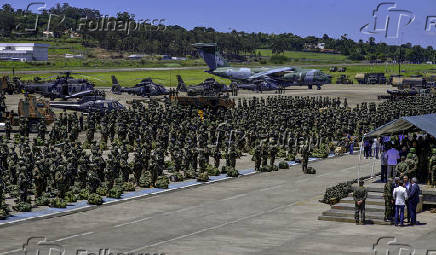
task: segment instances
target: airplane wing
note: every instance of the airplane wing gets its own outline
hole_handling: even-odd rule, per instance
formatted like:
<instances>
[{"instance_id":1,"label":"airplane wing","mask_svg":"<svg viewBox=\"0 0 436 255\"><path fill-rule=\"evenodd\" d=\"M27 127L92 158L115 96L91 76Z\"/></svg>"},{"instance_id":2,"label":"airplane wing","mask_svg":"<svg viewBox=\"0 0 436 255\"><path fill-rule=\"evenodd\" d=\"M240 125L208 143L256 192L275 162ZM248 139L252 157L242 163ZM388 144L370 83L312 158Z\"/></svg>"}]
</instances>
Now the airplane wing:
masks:
<instances>
[{"instance_id":1,"label":"airplane wing","mask_svg":"<svg viewBox=\"0 0 436 255\"><path fill-rule=\"evenodd\" d=\"M290 71L292 71L296 69L292 67L280 67L282 68L277 68L271 69L267 71L257 73L249 77L248 79L256 79L261 78L265 76L267 76L274 73Z\"/></svg>"}]
</instances>

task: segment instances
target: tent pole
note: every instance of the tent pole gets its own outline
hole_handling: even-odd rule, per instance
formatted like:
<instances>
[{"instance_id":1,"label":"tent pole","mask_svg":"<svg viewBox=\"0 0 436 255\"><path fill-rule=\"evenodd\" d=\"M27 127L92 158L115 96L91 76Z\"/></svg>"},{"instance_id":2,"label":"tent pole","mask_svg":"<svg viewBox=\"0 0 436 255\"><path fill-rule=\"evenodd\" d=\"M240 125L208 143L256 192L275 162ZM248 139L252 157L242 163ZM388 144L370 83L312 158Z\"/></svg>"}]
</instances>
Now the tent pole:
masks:
<instances>
[{"instance_id":1,"label":"tent pole","mask_svg":"<svg viewBox=\"0 0 436 255\"><path fill-rule=\"evenodd\" d=\"M374 170L375 166L375 162L376 160L374 156L373 161L373 162L371 170L371 178L374 178L375 177Z\"/></svg>"},{"instance_id":2,"label":"tent pole","mask_svg":"<svg viewBox=\"0 0 436 255\"><path fill-rule=\"evenodd\" d=\"M359 157L357 161L357 178L359 181L360 177L360 166L361 156L363 143L366 135L365 133L362 138L362 140L359 146Z\"/></svg>"}]
</instances>

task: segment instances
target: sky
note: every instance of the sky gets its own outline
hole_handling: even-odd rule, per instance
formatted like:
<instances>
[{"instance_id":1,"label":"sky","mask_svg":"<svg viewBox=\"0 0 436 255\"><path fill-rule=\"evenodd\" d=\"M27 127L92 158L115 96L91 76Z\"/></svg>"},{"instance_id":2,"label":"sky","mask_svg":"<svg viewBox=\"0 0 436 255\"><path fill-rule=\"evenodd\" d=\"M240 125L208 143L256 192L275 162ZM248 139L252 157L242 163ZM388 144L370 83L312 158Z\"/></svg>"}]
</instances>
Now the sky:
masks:
<instances>
[{"instance_id":1,"label":"sky","mask_svg":"<svg viewBox=\"0 0 436 255\"><path fill-rule=\"evenodd\" d=\"M102 0L36 0L32 2L45 2L48 8L53 7L57 3L66 2L73 6L100 10L102 14L114 15L118 12L125 11L135 14L137 19L165 19L164 25L179 25L189 29L197 26L212 27L219 31L228 32L234 29L238 31L252 32L281 33L292 33L303 37L312 35L320 37L324 34L337 38L344 34L356 41L360 39L367 41L369 37L374 36L377 42L385 42L389 44L410 43L414 45L418 44L424 47L431 46L436 49L436 0L396 0L381 1L371 0L269 0L224 0L216 1L194 0L126 0L122 1ZM16 9L20 8L24 9L32 1L26 0L0 0L1 5L8 2ZM389 17L389 38L384 32L386 17ZM381 4L381 8L376 12L377 22L372 13ZM368 29L362 32L360 28L369 23Z\"/></svg>"}]
</instances>

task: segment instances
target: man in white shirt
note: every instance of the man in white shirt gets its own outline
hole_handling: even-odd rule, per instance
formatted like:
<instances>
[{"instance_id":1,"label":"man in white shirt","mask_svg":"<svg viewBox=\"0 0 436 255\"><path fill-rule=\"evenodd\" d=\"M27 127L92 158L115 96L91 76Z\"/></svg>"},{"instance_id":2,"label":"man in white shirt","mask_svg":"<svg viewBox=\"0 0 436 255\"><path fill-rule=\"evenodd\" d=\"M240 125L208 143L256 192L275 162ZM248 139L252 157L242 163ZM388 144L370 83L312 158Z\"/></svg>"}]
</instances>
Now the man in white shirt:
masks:
<instances>
[{"instance_id":1,"label":"man in white shirt","mask_svg":"<svg viewBox=\"0 0 436 255\"><path fill-rule=\"evenodd\" d=\"M398 187L394 189L393 194L393 198L395 201L395 226L398 226L399 220L401 226L404 226L404 210L406 202L408 198L408 194L406 188L404 187L404 183L401 179Z\"/></svg>"}]
</instances>

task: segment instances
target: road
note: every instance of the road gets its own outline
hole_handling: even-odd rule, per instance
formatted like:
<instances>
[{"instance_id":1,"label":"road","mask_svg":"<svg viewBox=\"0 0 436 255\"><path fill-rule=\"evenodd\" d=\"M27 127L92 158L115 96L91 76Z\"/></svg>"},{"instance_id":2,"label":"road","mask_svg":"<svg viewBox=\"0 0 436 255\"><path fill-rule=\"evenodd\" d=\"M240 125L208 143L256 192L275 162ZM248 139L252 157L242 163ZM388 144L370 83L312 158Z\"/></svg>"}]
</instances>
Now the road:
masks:
<instances>
[{"instance_id":1,"label":"road","mask_svg":"<svg viewBox=\"0 0 436 255\"><path fill-rule=\"evenodd\" d=\"M173 254L347 254L368 254L377 238L388 234L392 235L396 229L390 226L357 226L353 224L319 221L317 217L330 207L318 202L326 188L342 181L356 177L356 168L357 156L345 156L339 158L320 161L311 164L319 172L315 175L303 175L299 166L277 172L259 174L170 193L110 206L100 207L91 211L16 225L1 229L0 236L0 255L13 254L23 254L22 245L30 237L43 236L54 243L63 247L67 254L98 254L100 249L109 249L113 254L130 252L134 254L158 253ZM396 232L399 238L419 239L435 229L432 223ZM361 174L370 174L372 161L364 159L361 163Z\"/></svg>"}]
</instances>

